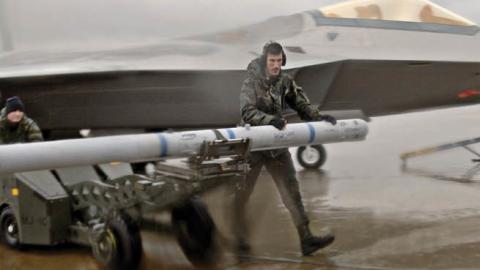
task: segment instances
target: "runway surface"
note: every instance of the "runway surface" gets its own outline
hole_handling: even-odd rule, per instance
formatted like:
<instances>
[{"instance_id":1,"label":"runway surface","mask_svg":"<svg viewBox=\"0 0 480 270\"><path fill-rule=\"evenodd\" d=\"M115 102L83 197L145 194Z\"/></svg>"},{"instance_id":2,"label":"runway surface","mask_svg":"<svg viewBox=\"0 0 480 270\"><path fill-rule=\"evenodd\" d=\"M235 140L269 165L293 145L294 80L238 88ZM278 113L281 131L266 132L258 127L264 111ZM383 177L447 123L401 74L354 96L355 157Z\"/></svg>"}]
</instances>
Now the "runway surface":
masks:
<instances>
[{"instance_id":1,"label":"runway surface","mask_svg":"<svg viewBox=\"0 0 480 270\"><path fill-rule=\"evenodd\" d=\"M476 164L470 160L476 156L462 149L455 149L409 160L405 168L399 157L401 153L425 147L469 138L480 137L480 106L458 108L373 118L369 126L370 132L366 141L326 145L328 160L322 170L304 170L296 164L305 206L311 219L311 226L315 232L330 230L338 237L333 245L309 257L302 257L299 250L299 244L294 227L287 211L280 200L272 180L266 172L262 174L249 204L249 222L252 233L250 241L253 248L251 255L239 261L225 244L218 269L449 269L477 269L480 264L480 177L473 168ZM75 246L62 246L51 248L30 247L23 251L13 251L0 244L0 269L19 269L52 270L63 269L80 270L101 269L91 255L89 249ZM141 269L193 269L171 236L146 232L142 234L144 244L144 256ZM229 239L229 191L221 188L204 196L223 237ZM480 152L480 144L472 147Z\"/></svg>"}]
</instances>

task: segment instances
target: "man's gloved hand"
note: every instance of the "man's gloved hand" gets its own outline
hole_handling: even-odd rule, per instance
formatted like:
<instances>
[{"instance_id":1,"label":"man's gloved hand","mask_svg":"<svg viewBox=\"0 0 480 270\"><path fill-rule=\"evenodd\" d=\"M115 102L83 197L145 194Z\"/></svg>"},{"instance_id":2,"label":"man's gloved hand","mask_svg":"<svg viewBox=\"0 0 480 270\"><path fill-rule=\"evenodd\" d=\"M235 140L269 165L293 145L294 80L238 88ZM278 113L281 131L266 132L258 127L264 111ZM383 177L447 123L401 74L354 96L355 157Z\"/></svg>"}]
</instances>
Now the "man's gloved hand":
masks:
<instances>
[{"instance_id":1,"label":"man's gloved hand","mask_svg":"<svg viewBox=\"0 0 480 270\"><path fill-rule=\"evenodd\" d=\"M336 125L337 121L333 116L329 115L325 115L327 114L323 115L319 115L316 120L319 121L325 121L331 123L332 125Z\"/></svg>"},{"instance_id":2,"label":"man's gloved hand","mask_svg":"<svg viewBox=\"0 0 480 270\"><path fill-rule=\"evenodd\" d=\"M272 125L279 130L282 130L286 125L286 120L284 118L276 117L275 118L271 120L269 124Z\"/></svg>"}]
</instances>

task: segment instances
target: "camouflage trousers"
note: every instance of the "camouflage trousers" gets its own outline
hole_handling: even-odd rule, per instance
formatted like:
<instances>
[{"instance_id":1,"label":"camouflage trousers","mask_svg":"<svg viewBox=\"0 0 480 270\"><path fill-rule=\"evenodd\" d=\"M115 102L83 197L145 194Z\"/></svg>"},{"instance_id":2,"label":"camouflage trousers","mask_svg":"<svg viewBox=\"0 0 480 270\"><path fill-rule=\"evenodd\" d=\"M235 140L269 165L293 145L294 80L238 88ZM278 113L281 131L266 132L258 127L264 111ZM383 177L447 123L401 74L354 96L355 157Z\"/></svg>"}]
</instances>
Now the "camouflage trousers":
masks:
<instances>
[{"instance_id":1,"label":"camouflage trousers","mask_svg":"<svg viewBox=\"0 0 480 270\"><path fill-rule=\"evenodd\" d=\"M285 151L264 151L251 153L250 158L250 170L247 175L244 185L237 190L234 196L233 209L233 232L237 240L245 240L248 236L248 229L246 223L246 205L253 190L259 175L263 166L265 166L267 170L273 178L282 200L284 204L289 211L293 221L301 237L303 233L309 233L304 231L308 226L309 221L304 208L295 171L290 153L285 148Z\"/></svg>"}]
</instances>

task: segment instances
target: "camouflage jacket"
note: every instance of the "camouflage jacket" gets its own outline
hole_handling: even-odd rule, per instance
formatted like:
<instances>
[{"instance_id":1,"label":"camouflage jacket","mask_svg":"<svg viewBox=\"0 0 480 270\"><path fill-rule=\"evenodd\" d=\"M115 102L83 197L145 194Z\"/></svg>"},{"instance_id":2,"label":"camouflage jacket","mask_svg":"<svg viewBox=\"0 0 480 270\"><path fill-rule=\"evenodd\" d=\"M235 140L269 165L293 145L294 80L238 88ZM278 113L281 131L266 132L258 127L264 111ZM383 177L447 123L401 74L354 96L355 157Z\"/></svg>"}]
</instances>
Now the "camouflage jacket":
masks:
<instances>
[{"instance_id":1,"label":"camouflage jacket","mask_svg":"<svg viewBox=\"0 0 480 270\"><path fill-rule=\"evenodd\" d=\"M295 82L290 75L283 72L280 73L275 80L269 81L266 77L264 70L260 65L260 60L257 58L250 63L247 69L249 77L245 80L241 89L240 102L242 122L253 126L262 125L267 125L276 117L281 117L283 112L288 106L296 111L302 120L308 121L320 114L316 106L310 104L309 100L301 88Z\"/></svg>"},{"instance_id":2,"label":"camouflage jacket","mask_svg":"<svg viewBox=\"0 0 480 270\"><path fill-rule=\"evenodd\" d=\"M24 116L15 129L9 126L6 114L4 108L0 113L0 144L22 143L26 142L30 142L43 141L43 137L41 132L37 124L33 120L29 118L25 115Z\"/></svg>"}]
</instances>

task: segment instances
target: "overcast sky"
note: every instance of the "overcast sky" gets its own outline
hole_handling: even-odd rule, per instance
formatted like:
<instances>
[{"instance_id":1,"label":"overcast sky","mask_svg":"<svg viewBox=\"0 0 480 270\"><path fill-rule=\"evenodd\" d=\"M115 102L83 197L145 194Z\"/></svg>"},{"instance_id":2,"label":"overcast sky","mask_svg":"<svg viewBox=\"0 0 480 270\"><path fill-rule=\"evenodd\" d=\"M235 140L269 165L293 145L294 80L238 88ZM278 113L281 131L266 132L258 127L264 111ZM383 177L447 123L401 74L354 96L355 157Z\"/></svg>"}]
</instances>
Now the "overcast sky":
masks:
<instances>
[{"instance_id":1,"label":"overcast sky","mask_svg":"<svg viewBox=\"0 0 480 270\"><path fill-rule=\"evenodd\" d=\"M111 47L120 44L150 43L168 38L214 31L236 27L263 20L273 16L286 15L343 1L337 0L227 0L98 0L44 0L40 1L24 0L0 0L0 23L8 24L13 45L18 49L32 49L50 46L61 46L66 42L72 46L81 44L85 46L101 43ZM480 0L433 0L438 4L476 22L480 22Z\"/></svg>"}]
</instances>

